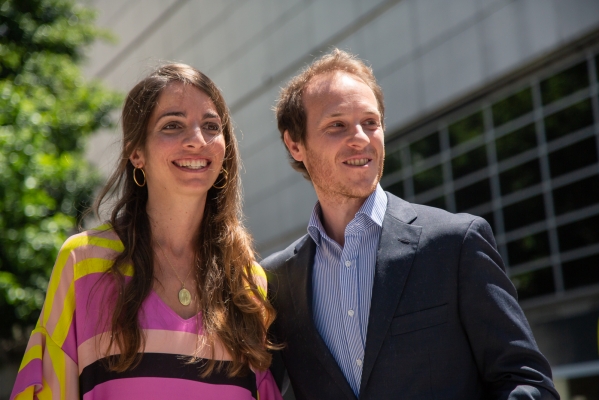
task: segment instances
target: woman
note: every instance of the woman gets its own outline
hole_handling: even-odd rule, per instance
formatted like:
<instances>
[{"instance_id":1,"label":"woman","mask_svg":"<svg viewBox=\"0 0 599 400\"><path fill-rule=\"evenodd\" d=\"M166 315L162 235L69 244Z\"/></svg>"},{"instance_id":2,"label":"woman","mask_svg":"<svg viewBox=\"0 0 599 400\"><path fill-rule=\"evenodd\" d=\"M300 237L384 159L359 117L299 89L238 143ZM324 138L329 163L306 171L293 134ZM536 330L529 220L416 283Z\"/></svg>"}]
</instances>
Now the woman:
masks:
<instances>
[{"instance_id":1,"label":"woman","mask_svg":"<svg viewBox=\"0 0 599 400\"><path fill-rule=\"evenodd\" d=\"M255 262L250 237L240 222L240 187L238 150L227 108L221 93L209 78L185 64L169 64L159 68L136 85L128 95L122 113L123 145L120 163L96 202L95 213L109 200L113 207L109 223L69 238L62 247L53 271L43 309L26 351L11 398L49 397L53 398L116 399L122 398L281 399L268 369L271 360L266 332L274 317L274 311L265 298L266 284L265 274Z\"/></svg>"}]
</instances>

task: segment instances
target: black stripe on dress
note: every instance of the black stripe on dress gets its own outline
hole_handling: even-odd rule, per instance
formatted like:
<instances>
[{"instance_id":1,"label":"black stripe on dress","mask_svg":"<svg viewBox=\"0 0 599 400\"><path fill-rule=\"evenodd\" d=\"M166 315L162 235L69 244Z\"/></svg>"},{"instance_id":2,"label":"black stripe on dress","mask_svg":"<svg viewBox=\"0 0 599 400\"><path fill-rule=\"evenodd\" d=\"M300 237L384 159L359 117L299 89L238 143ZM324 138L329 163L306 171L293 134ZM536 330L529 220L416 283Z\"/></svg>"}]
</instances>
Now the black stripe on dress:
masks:
<instances>
[{"instance_id":1,"label":"black stripe on dress","mask_svg":"<svg viewBox=\"0 0 599 400\"><path fill-rule=\"evenodd\" d=\"M222 362L223 366L219 371L215 370L208 376L204 378L200 377L205 360L201 359L196 363L188 364L188 357L175 354L159 353L143 353L140 363L133 369L120 373L107 370L103 361L107 359L101 359L85 367L79 377L80 391L80 398L83 399L83 395L92 390L95 386L111 380L127 378L148 377L183 379L218 385L229 385L242 387L250 391L253 397L257 398L256 376L251 370L243 376L228 377L226 372L229 361ZM109 356L115 358L119 356Z\"/></svg>"}]
</instances>

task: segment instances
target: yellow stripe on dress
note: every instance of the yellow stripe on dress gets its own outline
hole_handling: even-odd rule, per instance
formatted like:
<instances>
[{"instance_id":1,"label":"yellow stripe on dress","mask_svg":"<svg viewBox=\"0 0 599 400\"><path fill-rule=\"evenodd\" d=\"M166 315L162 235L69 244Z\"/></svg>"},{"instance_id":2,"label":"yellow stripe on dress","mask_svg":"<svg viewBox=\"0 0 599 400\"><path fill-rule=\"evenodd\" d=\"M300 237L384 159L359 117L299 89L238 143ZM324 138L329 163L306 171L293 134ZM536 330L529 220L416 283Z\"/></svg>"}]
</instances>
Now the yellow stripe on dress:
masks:
<instances>
[{"instance_id":1,"label":"yellow stripe on dress","mask_svg":"<svg viewBox=\"0 0 599 400\"><path fill-rule=\"evenodd\" d=\"M85 234L81 234L70 237L63 245L60 251L57 259L54 268L48 287L47 294L47 299L53 299L56 292L60 284L62 274L72 251L77 248L82 246L89 245L97 246L111 249L121 253L125 248L120 240L115 240L92 236ZM51 314L52 308L52 301L46 301L43 319L43 325L47 324Z\"/></svg>"},{"instance_id":2,"label":"yellow stripe on dress","mask_svg":"<svg viewBox=\"0 0 599 400\"><path fill-rule=\"evenodd\" d=\"M53 368L55 374L58 381L60 396L61 400L66 400L66 361L65 359L66 355L62 349L57 344L52 342L51 340L47 340L46 344L47 346L47 351L50 357L51 364Z\"/></svg>"},{"instance_id":3,"label":"yellow stripe on dress","mask_svg":"<svg viewBox=\"0 0 599 400\"><path fill-rule=\"evenodd\" d=\"M72 282L64 299L63 310L52 334L52 338L58 345L62 346L67 338L74 315L76 303L74 286L74 282ZM112 260L98 258L88 258L79 262L74 265L74 279L75 281L87 275L94 273L105 273L112 265ZM127 276L133 276L133 266L128 264L123 272Z\"/></svg>"},{"instance_id":4,"label":"yellow stripe on dress","mask_svg":"<svg viewBox=\"0 0 599 400\"><path fill-rule=\"evenodd\" d=\"M265 299L267 295L267 285L266 287L267 281L266 274L264 270L260 265L256 263L252 263L251 272L254 278L254 282L256 283L258 290L260 294Z\"/></svg>"},{"instance_id":5,"label":"yellow stripe on dress","mask_svg":"<svg viewBox=\"0 0 599 400\"><path fill-rule=\"evenodd\" d=\"M39 359L41 360L42 358L43 349L41 344L40 344L33 346L26 352L24 356L21 364L19 368L19 372L31 362L32 360Z\"/></svg>"},{"instance_id":6,"label":"yellow stripe on dress","mask_svg":"<svg viewBox=\"0 0 599 400\"><path fill-rule=\"evenodd\" d=\"M36 386L32 385L30 386L29 386L15 397L14 400L29 400L34 399L35 393L34 391ZM41 400L41 398L38 394L37 398Z\"/></svg>"}]
</instances>

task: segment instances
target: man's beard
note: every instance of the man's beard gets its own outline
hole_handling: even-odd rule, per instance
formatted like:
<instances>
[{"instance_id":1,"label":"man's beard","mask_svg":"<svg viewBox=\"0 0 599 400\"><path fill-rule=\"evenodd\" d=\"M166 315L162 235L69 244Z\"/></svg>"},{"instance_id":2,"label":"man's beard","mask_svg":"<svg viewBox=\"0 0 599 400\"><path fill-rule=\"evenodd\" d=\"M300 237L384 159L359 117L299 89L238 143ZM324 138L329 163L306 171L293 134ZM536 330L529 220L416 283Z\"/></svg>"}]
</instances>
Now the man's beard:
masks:
<instances>
[{"instance_id":1,"label":"man's beard","mask_svg":"<svg viewBox=\"0 0 599 400\"><path fill-rule=\"evenodd\" d=\"M346 199L363 199L367 197L374 191L382 176L383 168L383 158L379 157L377 177L367 187L362 185L353 185L344 181L338 177L334 176L333 169L329 168L329 164L323 160L320 156L306 146L307 155L307 162L304 163L309 172L312 183L315 187L320 189L323 193L339 201ZM377 154L373 151L366 154L361 153L359 154L372 159L373 161L377 159ZM349 157L353 154L349 154L344 157Z\"/></svg>"}]
</instances>

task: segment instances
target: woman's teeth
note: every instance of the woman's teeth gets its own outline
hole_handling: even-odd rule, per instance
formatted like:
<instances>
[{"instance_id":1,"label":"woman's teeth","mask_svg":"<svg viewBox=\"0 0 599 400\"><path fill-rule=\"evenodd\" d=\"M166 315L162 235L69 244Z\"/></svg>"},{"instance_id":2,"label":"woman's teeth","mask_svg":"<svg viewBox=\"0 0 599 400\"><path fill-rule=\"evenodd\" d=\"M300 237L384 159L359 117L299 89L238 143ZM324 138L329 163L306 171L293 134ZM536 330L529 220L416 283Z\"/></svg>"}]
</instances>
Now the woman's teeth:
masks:
<instances>
[{"instance_id":1,"label":"woman's teeth","mask_svg":"<svg viewBox=\"0 0 599 400\"><path fill-rule=\"evenodd\" d=\"M200 169L205 167L209 164L207 160L185 160L183 161L175 161L175 164L180 167L191 169Z\"/></svg>"},{"instance_id":2,"label":"woman's teeth","mask_svg":"<svg viewBox=\"0 0 599 400\"><path fill-rule=\"evenodd\" d=\"M368 163L369 161L369 159L365 158L361 159L355 159L347 160L345 163L349 165L358 166L362 166Z\"/></svg>"}]
</instances>

